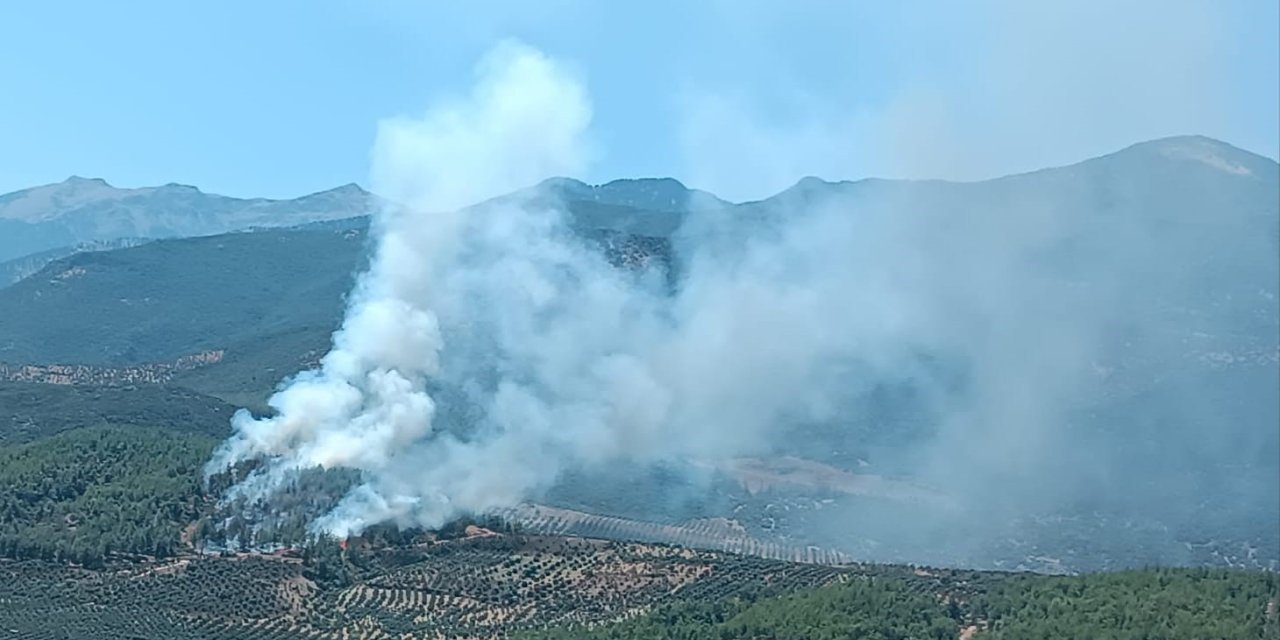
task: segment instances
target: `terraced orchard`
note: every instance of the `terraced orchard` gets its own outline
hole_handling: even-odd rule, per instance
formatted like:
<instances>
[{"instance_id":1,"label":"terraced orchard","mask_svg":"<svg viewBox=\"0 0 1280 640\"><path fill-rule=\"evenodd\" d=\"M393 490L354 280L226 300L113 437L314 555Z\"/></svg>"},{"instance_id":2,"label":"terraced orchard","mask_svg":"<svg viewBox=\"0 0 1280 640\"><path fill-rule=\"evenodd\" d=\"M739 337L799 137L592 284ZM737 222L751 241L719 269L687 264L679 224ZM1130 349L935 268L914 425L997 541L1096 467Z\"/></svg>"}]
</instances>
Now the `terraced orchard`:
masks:
<instances>
[{"instance_id":1,"label":"terraced orchard","mask_svg":"<svg viewBox=\"0 0 1280 640\"><path fill-rule=\"evenodd\" d=\"M665 603L755 595L824 585L841 580L847 569L653 545L563 537L484 534L469 538L410 547L371 549L354 542L323 567L323 560L251 555L184 558L167 562L115 566L101 572L34 562L0 563L0 638L133 638L137 639L234 638L240 639L473 638L503 637L515 631L570 625L587 626L629 618Z\"/></svg>"},{"instance_id":2,"label":"terraced orchard","mask_svg":"<svg viewBox=\"0 0 1280 640\"><path fill-rule=\"evenodd\" d=\"M629 540L754 556L766 559L816 564L837 565L853 562L852 556L838 551L812 546L790 545L751 536L736 522L722 518L705 518L672 525L595 514L543 505L527 504L498 512L497 516L525 531L548 535L563 535L620 540Z\"/></svg>"},{"instance_id":3,"label":"terraced orchard","mask_svg":"<svg viewBox=\"0 0 1280 640\"><path fill-rule=\"evenodd\" d=\"M1210 569L1163 569L1067 576L929 569L896 566L803 564L668 546L566 537L497 534L473 526L468 538L375 548L370 541L321 542L304 549L301 558L270 555L207 556L113 565L98 571L47 562L0 562L0 640L96 640L104 638L139 640L373 640L517 638L528 640L655 640L677 638L927 638L931 640L1057 638L1280 640L1280 581L1274 573Z\"/></svg>"}]
</instances>

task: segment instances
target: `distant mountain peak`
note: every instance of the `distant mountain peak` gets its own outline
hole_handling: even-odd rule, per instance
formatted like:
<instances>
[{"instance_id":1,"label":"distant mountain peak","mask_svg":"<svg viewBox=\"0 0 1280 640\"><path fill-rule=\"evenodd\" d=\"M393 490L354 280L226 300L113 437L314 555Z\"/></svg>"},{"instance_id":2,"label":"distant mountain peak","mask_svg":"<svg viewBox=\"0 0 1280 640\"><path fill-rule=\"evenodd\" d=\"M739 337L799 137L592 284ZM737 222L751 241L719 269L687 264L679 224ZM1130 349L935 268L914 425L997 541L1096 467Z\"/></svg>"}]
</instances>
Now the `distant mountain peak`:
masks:
<instances>
[{"instance_id":1,"label":"distant mountain peak","mask_svg":"<svg viewBox=\"0 0 1280 640\"><path fill-rule=\"evenodd\" d=\"M835 182L814 176L805 176L799 180L791 189L800 190L825 187L840 183L839 181Z\"/></svg>"},{"instance_id":2,"label":"distant mountain peak","mask_svg":"<svg viewBox=\"0 0 1280 640\"><path fill-rule=\"evenodd\" d=\"M656 211L685 212L695 208L727 204L722 200L710 193L689 188L677 179L669 177L628 178L612 180L602 184L589 184L577 179L562 177L554 177L543 181L533 189L554 193L561 198L572 200L583 200Z\"/></svg>"},{"instance_id":3,"label":"distant mountain peak","mask_svg":"<svg viewBox=\"0 0 1280 640\"><path fill-rule=\"evenodd\" d=\"M1223 141L1207 136L1198 134L1167 136L1133 144L1129 148L1146 148L1164 149L1184 147L1191 145L1203 147L1213 147L1223 150L1238 150L1237 148Z\"/></svg>"},{"instance_id":4,"label":"distant mountain peak","mask_svg":"<svg viewBox=\"0 0 1280 640\"><path fill-rule=\"evenodd\" d=\"M550 189L554 190L561 189L590 189L591 185L575 178L563 177L552 177L543 180L533 188L540 189Z\"/></svg>"},{"instance_id":5,"label":"distant mountain peak","mask_svg":"<svg viewBox=\"0 0 1280 640\"><path fill-rule=\"evenodd\" d=\"M1194 160L1233 174L1242 175L1253 175L1253 171L1234 157L1242 151L1225 143L1202 136L1191 136L1161 141L1160 152L1167 157L1177 159Z\"/></svg>"},{"instance_id":6,"label":"distant mountain peak","mask_svg":"<svg viewBox=\"0 0 1280 640\"><path fill-rule=\"evenodd\" d=\"M795 184L765 200L784 199L805 199L816 196L830 194L841 190L854 183L846 181L831 181L814 176L807 176L798 180Z\"/></svg>"},{"instance_id":7,"label":"distant mountain peak","mask_svg":"<svg viewBox=\"0 0 1280 640\"><path fill-rule=\"evenodd\" d=\"M1122 156L1138 154L1146 154L1158 156L1169 160L1198 162L1223 172L1240 176L1257 176L1261 173L1268 172L1275 173L1276 161L1242 149L1230 144L1204 135L1177 135L1138 143L1117 152L1112 156Z\"/></svg>"},{"instance_id":8,"label":"distant mountain peak","mask_svg":"<svg viewBox=\"0 0 1280 640\"><path fill-rule=\"evenodd\" d=\"M381 200L376 196L355 183L348 183L333 188L305 195L288 202L292 202L297 205L330 207L339 206L346 206L357 207L361 216L370 212Z\"/></svg>"},{"instance_id":9,"label":"distant mountain peak","mask_svg":"<svg viewBox=\"0 0 1280 640\"><path fill-rule=\"evenodd\" d=\"M322 192L292 199L238 198L204 192L196 186L172 182L159 186L132 188L115 188L102 179L72 175L60 183L42 185L0 195L0 262L21 256L64 247L72 247L84 242L107 241L123 238L159 238L207 235L239 230L297 226L311 223L364 216L377 209L380 201L356 184L347 184Z\"/></svg>"},{"instance_id":10,"label":"distant mountain peak","mask_svg":"<svg viewBox=\"0 0 1280 640\"><path fill-rule=\"evenodd\" d=\"M57 218L63 211L73 209L90 202L115 200L129 194L130 190L117 189L100 178L88 178L72 175L60 183L47 184L0 195L0 219L18 220L31 223L37 223Z\"/></svg>"},{"instance_id":11,"label":"distant mountain peak","mask_svg":"<svg viewBox=\"0 0 1280 640\"><path fill-rule=\"evenodd\" d=\"M372 194L354 182L351 183L347 183L319 193L324 193L345 194L367 196Z\"/></svg>"},{"instance_id":12,"label":"distant mountain peak","mask_svg":"<svg viewBox=\"0 0 1280 640\"><path fill-rule=\"evenodd\" d=\"M102 178L87 178L76 175L71 175L60 184L71 186L88 185L104 187L110 188L112 186Z\"/></svg>"},{"instance_id":13,"label":"distant mountain peak","mask_svg":"<svg viewBox=\"0 0 1280 640\"><path fill-rule=\"evenodd\" d=\"M642 178L622 178L609 181L600 185L595 185L595 188L614 188L626 186L642 186L659 187L684 190L686 191L690 190L680 181L671 177L644 177Z\"/></svg>"}]
</instances>

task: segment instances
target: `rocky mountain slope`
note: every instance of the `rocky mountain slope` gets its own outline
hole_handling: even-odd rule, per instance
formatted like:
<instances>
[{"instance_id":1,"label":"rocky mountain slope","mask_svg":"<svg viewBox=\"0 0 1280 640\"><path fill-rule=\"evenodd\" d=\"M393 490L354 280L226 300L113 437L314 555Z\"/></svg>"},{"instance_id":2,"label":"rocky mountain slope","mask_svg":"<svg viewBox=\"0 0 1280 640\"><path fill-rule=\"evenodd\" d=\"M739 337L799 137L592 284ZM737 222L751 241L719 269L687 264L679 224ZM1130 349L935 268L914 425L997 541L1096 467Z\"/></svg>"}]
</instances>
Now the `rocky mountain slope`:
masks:
<instances>
[{"instance_id":1,"label":"rocky mountain slope","mask_svg":"<svg viewBox=\"0 0 1280 640\"><path fill-rule=\"evenodd\" d=\"M60 183L40 186L0 195L0 263L29 254L87 242L108 241L124 238L164 238L209 235L256 227L281 227L368 214L378 206L376 198L353 183L291 200L243 199L205 193L193 186L176 184L139 188L116 188L103 180L73 176Z\"/></svg>"}]
</instances>

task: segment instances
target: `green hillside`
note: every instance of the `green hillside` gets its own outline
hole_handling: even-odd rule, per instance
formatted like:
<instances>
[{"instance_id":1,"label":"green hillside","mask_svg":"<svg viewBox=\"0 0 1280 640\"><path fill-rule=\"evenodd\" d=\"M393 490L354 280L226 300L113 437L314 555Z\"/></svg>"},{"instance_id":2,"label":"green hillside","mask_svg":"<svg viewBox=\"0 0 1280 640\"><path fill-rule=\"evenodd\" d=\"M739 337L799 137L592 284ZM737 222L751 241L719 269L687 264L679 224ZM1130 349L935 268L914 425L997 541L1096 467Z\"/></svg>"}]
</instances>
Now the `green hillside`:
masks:
<instances>
[{"instance_id":1,"label":"green hillside","mask_svg":"<svg viewBox=\"0 0 1280 640\"><path fill-rule=\"evenodd\" d=\"M218 399L180 387L149 385L118 387L16 383L0 383L0 445L21 444L81 428L114 426L161 427L173 433L196 434L213 438L223 438L229 431L229 419L235 408Z\"/></svg>"},{"instance_id":2,"label":"green hillside","mask_svg":"<svg viewBox=\"0 0 1280 640\"><path fill-rule=\"evenodd\" d=\"M212 449L214 440L208 436L137 427L80 429L27 445L0 447L0 557L47 559L98 567L111 556L122 553L166 557L184 549L180 531L204 509L200 488L200 470Z\"/></svg>"},{"instance_id":3,"label":"green hillside","mask_svg":"<svg viewBox=\"0 0 1280 640\"><path fill-rule=\"evenodd\" d=\"M292 331L311 330L327 336L339 321L343 298L350 288L364 248L364 234L357 231L315 231L275 230L199 238L159 241L123 250L77 254L51 263L44 270L9 287L0 296L0 361L121 365L172 361L182 356Z\"/></svg>"}]
</instances>

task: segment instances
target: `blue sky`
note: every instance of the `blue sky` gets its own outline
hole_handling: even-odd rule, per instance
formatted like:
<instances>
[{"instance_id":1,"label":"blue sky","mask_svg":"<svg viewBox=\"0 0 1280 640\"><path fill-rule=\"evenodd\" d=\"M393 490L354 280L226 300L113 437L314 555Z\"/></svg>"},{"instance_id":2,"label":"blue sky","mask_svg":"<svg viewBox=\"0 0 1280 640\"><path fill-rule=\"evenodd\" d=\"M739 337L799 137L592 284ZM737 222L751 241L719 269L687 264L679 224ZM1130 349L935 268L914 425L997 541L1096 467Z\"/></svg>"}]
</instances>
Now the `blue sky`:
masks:
<instances>
[{"instance_id":1,"label":"blue sky","mask_svg":"<svg viewBox=\"0 0 1280 640\"><path fill-rule=\"evenodd\" d=\"M439 2L400 0L282 0L275 2L46 2L0 6L0 193L81 174L129 187L180 181L226 195L291 197L349 182L367 183L369 151L379 119L423 112L433 101L467 92L475 62L502 38L516 38L572 65L586 81L595 110L591 134L599 156L583 179L670 175L734 199L761 197L809 174L833 179L871 176L975 179L1079 160L1153 137L1200 132L1274 158L1280 153L1280 3L1269 0L1078 2L953 1L887 3L738 0L622 2L579 0Z\"/></svg>"}]
</instances>

